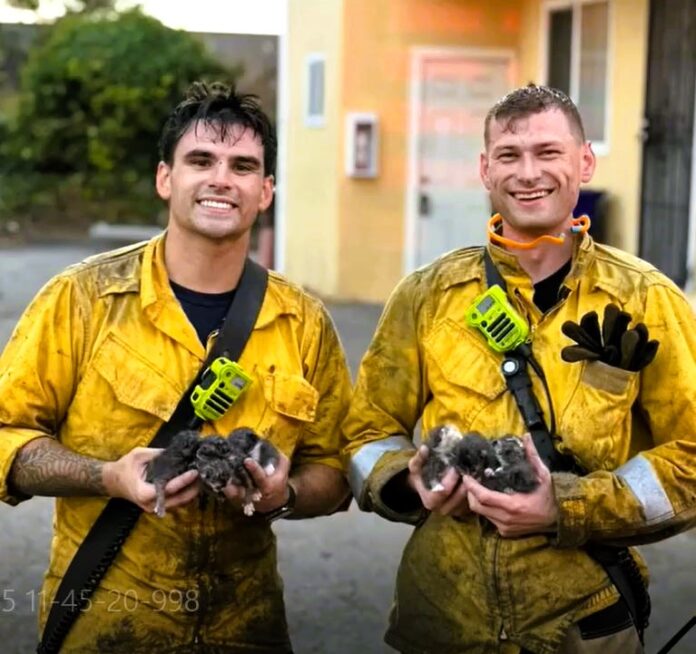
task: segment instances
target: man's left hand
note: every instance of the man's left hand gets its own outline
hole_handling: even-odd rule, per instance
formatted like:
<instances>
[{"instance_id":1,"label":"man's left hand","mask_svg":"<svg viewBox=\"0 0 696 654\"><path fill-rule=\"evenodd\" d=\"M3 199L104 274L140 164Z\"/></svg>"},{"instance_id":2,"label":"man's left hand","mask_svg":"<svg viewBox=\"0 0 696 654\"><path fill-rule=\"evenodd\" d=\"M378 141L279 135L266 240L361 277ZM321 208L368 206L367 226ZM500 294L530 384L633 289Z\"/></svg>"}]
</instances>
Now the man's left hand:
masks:
<instances>
[{"instance_id":1,"label":"man's left hand","mask_svg":"<svg viewBox=\"0 0 696 654\"><path fill-rule=\"evenodd\" d=\"M556 523L558 512L552 484L551 473L538 455L531 437L527 434L524 438L524 445L526 456L537 476L540 485L531 493L502 493L487 489L471 477L464 475L463 482L466 488L469 506L472 511L485 517L496 526L501 536L508 537L521 536L552 531Z\"/></svg>"},{"instance_id":2,"label":"man's left hand","mask_svg":"<svg viewBox=\"0 0 696 654\"><path fill-rule=\"evenodd\" d=\"M261 499L254 502L255 511L262 513L266 513L286 504L289 498L288 480L290 468L290 460L280 452L280 458L273 473L269 475L257 462L249 458L244 461L244 466L250 474L255 485L261 495ZM241 486L229 484L224 488L224 493L227 498L235 503L240 503L244 501L246 490Z\"/></svg>"}]
</instances>

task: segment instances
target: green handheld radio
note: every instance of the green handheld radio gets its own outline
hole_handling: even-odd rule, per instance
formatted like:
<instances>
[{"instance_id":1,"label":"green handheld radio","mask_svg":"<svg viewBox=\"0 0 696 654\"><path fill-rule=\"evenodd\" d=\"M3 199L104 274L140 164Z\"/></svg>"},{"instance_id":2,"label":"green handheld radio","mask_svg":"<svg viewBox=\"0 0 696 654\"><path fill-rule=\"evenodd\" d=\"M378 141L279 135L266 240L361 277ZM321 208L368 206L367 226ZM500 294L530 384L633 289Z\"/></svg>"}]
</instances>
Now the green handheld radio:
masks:
<instances>
[{"instance_id":1,"label":"green handheld radio","mask_svg":"<svg viewBox=\"0 0 696 654\"><path fill-rule=\"evenodd\" d=\"M217 357L203 373L200 384L195 386L190 399L196 416L205 422L220 419L251 383L252 379L239 364L224 357Z\"/></svg>"},{"instance_id":2,"label":"green handheld radio","mask_svg":"<svg viewBox=\"0 0 696 654\"><path fill-rule=\"evenodd\" d=\"M526 342L529 334L529 328L526 322L519 314L510 303L505 292L499 285L493 285L482 294L477 297L467 311L465 317L468 325L476 328L483 333L489 345L494 351L502 353L507 352Z\"/></svg>"}]
</instances>

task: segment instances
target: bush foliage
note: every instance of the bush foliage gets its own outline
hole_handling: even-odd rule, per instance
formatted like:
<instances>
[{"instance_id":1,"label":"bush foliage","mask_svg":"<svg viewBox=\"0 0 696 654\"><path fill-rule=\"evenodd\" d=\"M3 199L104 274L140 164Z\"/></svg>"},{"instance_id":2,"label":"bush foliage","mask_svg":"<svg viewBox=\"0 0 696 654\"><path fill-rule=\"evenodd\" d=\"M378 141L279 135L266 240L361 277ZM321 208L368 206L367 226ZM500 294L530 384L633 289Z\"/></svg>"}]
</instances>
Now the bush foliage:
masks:
<instances>
[{"instance_id":1,"label":"bush foliage","mask_svg":"<svg viewBox=\"0 0 696 654\"><path fill-rule=\"evenodd\" d=\"M236 72L222 67L206 53L202 44L188 33L170 29L136 9L120 14L105 15L91 14L69 15L57 22L42 43L33 49L22 72L21 93L17 115L4 129L4 138L0 146L0 163L4 179L0 196L3 214L34 214L47 210L65 214L100 210L90 219L153 220L157 202L153 192L153 177L157 161L157 141L164 119L192 81L200 79L231 79Z\"/></svg>"}]
</instances>

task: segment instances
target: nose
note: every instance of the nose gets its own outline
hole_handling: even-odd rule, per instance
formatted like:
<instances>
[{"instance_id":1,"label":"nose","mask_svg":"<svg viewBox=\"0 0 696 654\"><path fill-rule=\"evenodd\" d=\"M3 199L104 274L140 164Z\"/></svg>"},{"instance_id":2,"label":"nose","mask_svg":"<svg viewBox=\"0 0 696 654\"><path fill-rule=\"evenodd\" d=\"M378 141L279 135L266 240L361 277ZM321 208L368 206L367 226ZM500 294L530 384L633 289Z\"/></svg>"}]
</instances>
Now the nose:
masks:
<instances>
[{"instance_id":1,"label":"nose","mask_svg":"<svg viewBox=\"0 0 696 654\"><path fill-rule=\"evenodd\" d=\"M211 169L211 174L209 182L212 187L219 188L231 188L232 184L232 173L225 161L218 161Z\"/></svg>"},{"instance_id":2,"label":"nose","mask_svg":"<svg viewBox=\"0 0 696 654\"><path fill-rule=\"evenodd\" d=\"M519 181L526 185L532 185L538 181L541 175L541 172L535 156L531 153L526 152L519 159L517 174Z\"/></svg>"}]
</instances>

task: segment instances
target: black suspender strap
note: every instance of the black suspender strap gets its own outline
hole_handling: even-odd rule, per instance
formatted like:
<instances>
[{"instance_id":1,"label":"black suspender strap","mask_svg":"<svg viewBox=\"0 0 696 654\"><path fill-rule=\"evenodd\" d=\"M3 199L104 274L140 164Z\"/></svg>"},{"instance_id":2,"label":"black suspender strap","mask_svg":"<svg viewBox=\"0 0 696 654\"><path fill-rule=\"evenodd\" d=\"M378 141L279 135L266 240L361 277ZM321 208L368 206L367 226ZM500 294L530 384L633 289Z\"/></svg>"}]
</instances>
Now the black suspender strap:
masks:
<instances>
[{"instance_id":1,"label":"black suspender strap","mask_svg":"<svg viewBox=\"0 0 696 654\"><path fill-rule=\"evenodd\" d=\"M526 427L532 438L538 453L547 466L558 465L557 459L562 456L554 447L551 434L546 426L540 406L532 390L532 385L528 369L528 357L523 354L520 347L506 354L501 367L505 381L515 400ZM531 349L527 346L529 352L531 357Z\"/></svg>"},{"instance_id":2,"label":"black suspender strap","mask_svg":"<svg viewBox=\"0 0 696 654\"><path fill-rule=\"evenodd\" d=\"M524 344L506 354L501 367L507 386L515 400L526 427L530 433L539 456L552 472L573 472L581 475L586 474L571 456L562 454L554 447L553 434L555 427L553 417L551 430L548 429L533 391L528 369L528 364L532 365L547 390L550 415L554 416L550 393L542 370L535 360L530 345ZM602 565L624 601L642 640L644 630L647 626L650 612L650 599L637 566L626 547L617 548L590 542L585 548L589 555ZM487 286L498 285L507 294L506 284L486 249L484 253L484 262Z\"/></svg>"},{"instance_id":3,"label":"black suspender strap","mask_svg":"<svg viewBox=\"0 0 696 654\"><path fill-rule=\"evenodd\" d=\"M52 603L37 654L57 654L71 627L108 570L137 521L142 511L137 505L120 498L112 498L107 503L76 552L65 573ZM191 424L195 416L190 400L190 393L199 382L202 374L214 359L222 355L234 361L239 359L253 330L265 296L268 280L268 271L249 259L247 259L234 297L218 337L205 362L176 407L170 419L162 425L148 446L153 447L165 447L174 435Z\"/></svg>"},{"instance_id":4,"label":"black suspender strap","mask_svg":"<svg viewBox=\"0 0 696 654\"><path fill-rule=\"evenodd\" d=\"M531 347L526 343L505 354L501 368L505 381L515 400L526 427L532 438L538 453L549 469L566 470L572 468L572 458L563 456L553 445L553 435L556 426L552 417L550 430L544 420L542 411L532 389L532 385L528 369L530 363L546 387L546 382L543 371L534 359ZM498 285L507 295L507 286L502 276L493 262L487 249L484 252L484 262L487 286ZM553 417L553 407L549 405L549 412ZM550 405L551 398L549 393L548 401Z\"/></svg>"}]
</instances>

